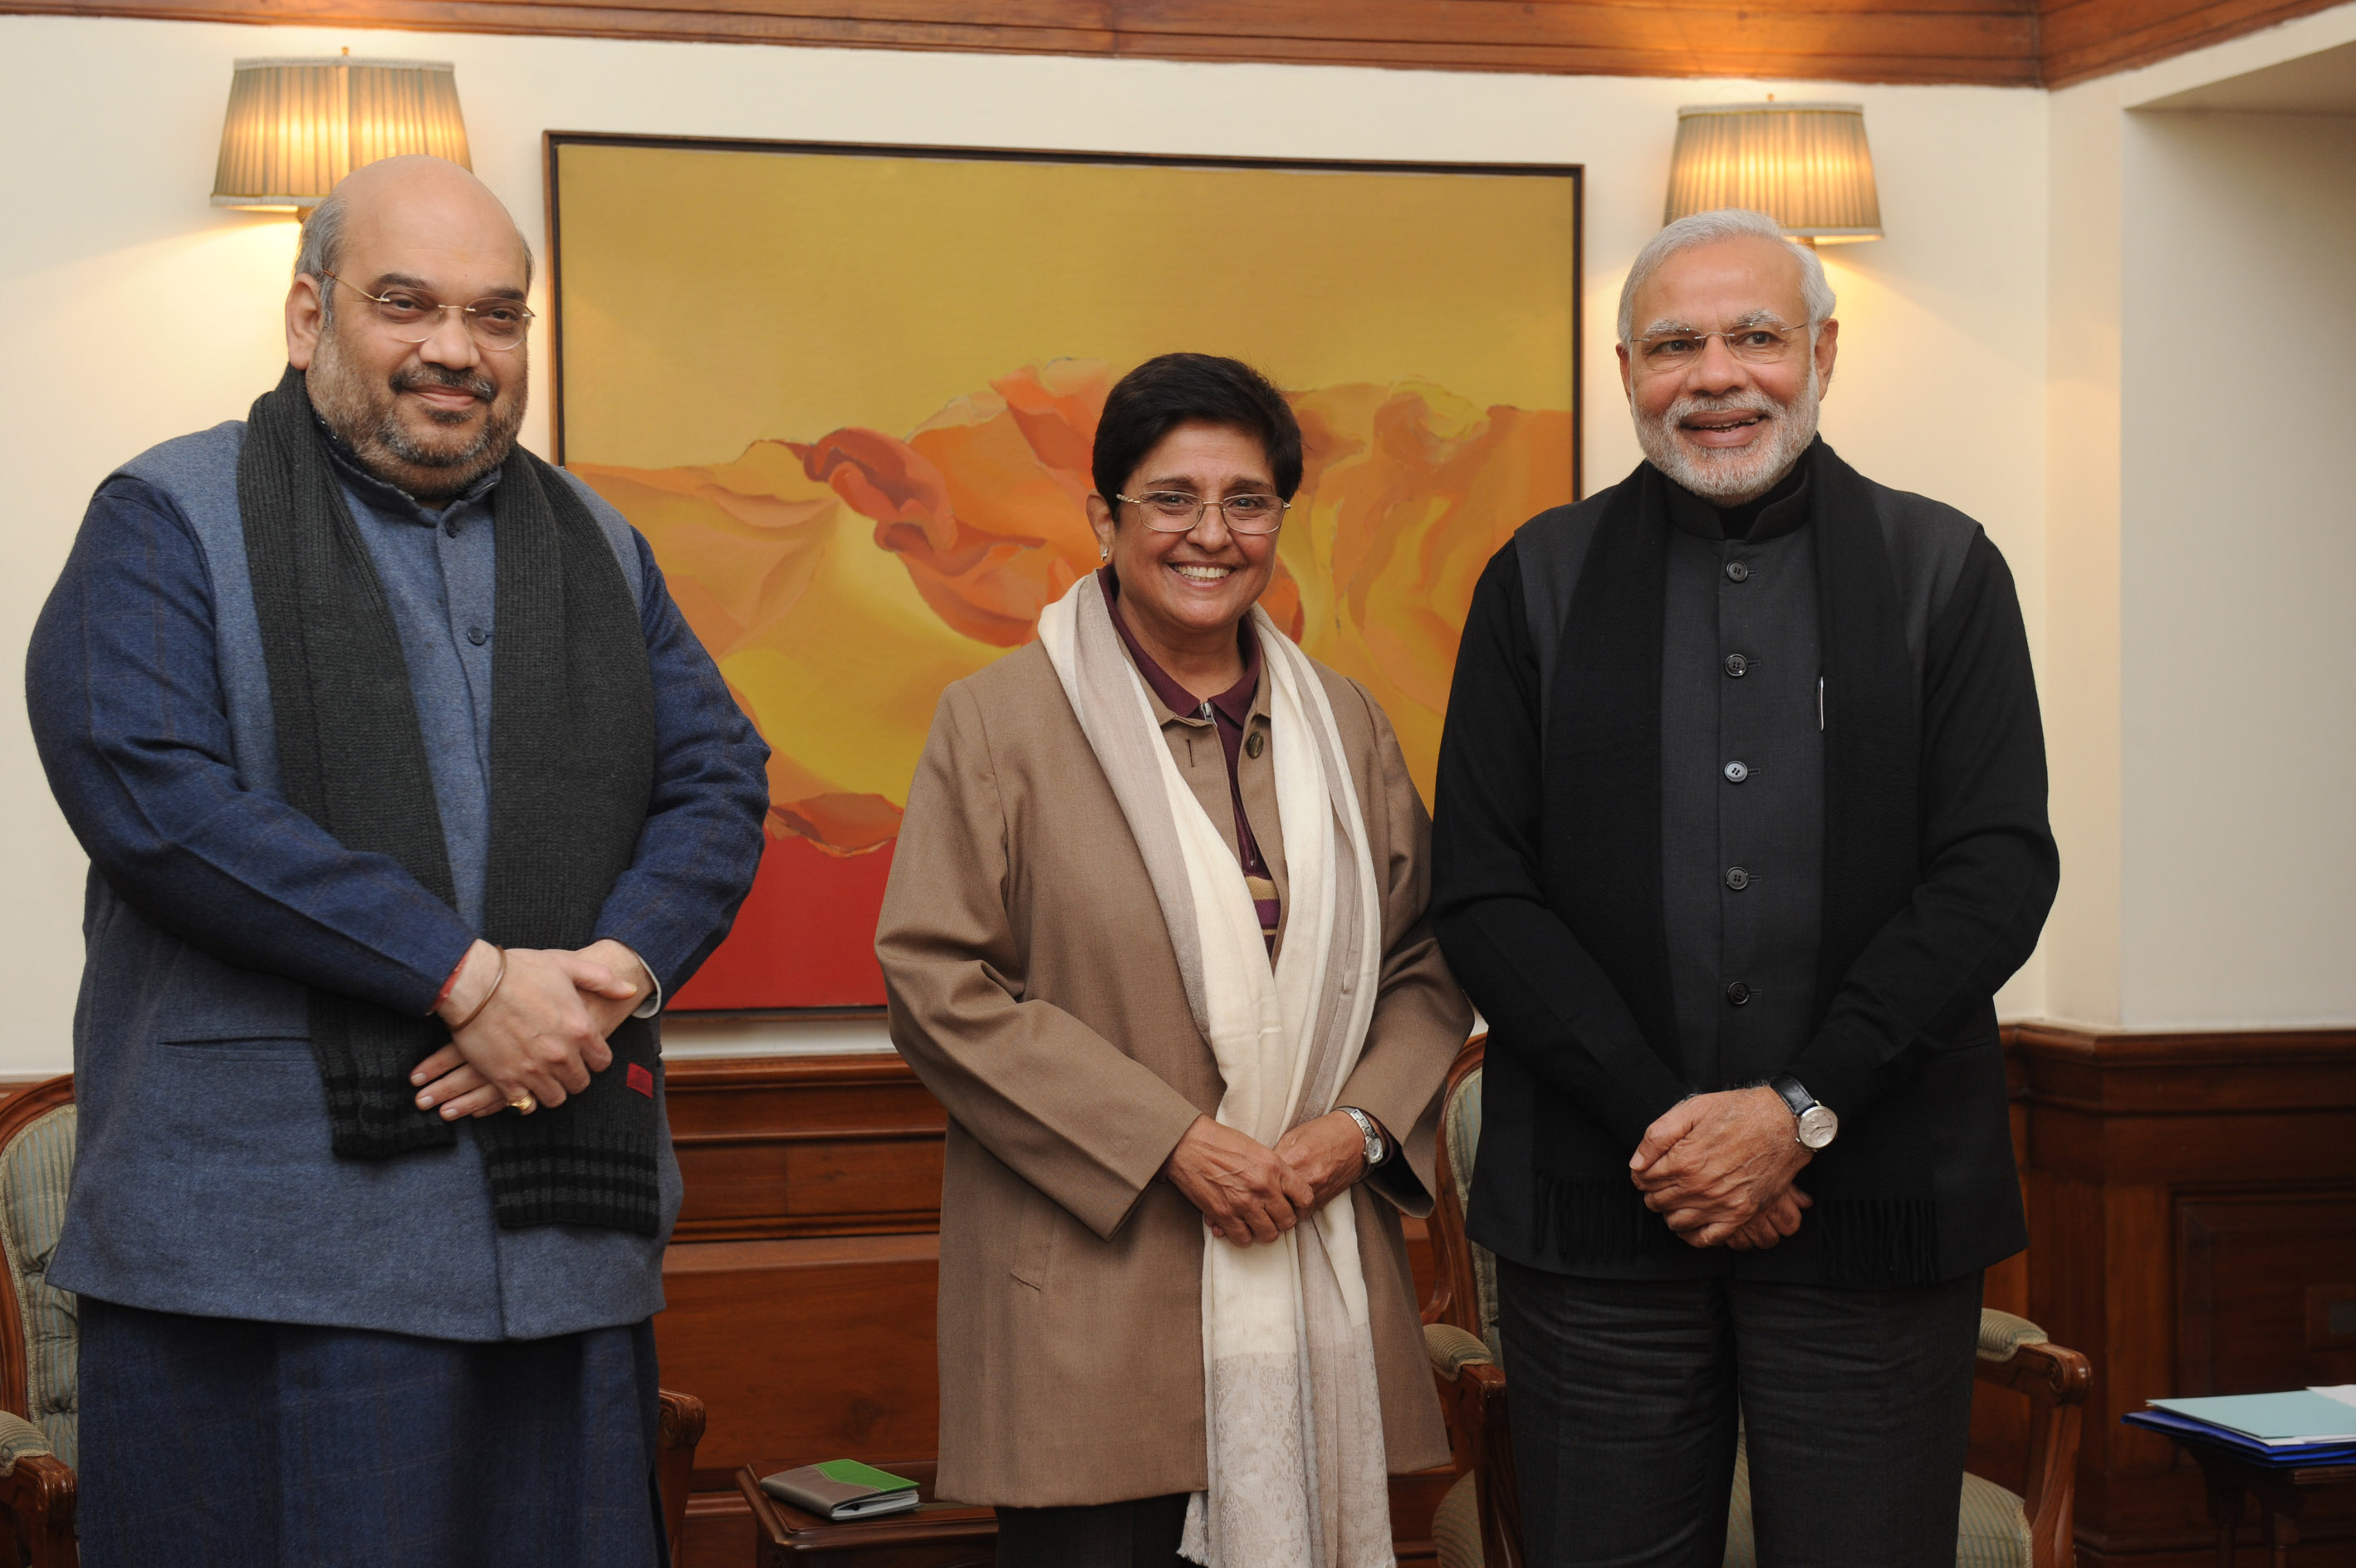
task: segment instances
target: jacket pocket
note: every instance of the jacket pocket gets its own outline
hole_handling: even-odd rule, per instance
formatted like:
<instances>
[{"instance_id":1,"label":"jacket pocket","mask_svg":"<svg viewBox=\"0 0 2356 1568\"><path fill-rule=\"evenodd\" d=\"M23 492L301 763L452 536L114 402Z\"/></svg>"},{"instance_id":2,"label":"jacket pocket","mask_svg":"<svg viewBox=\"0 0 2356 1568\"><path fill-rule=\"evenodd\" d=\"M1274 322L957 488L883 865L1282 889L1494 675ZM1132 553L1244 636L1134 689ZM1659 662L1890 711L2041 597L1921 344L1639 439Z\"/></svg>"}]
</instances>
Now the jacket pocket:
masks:
<instances>
[{"instance_id":1,"label":"jacket pocket","mask_svg":"<svg viewBox=\"0 0 2356 1568\"><path fill-rule=\"evenodd\" d=\"M1044 1290L1052 1262L1055 1229L1061 1215L1058 1205L1035 1187L1026 1187L1010 1270L1012 1278L1036 1290Z\"/></svg>"},{"instance_id":2,"label":"jacket pocket","mask_svg":"<svg viewBox=\"0 0 2356 1568\"><path fill-rule=\"evenodd\" d=\"M218 1060L265 1060L300 1063L307 1067L315 1062L311 1043L305 1038L283 1036L231 1034L220 1029L184 1028L166 1030L157 1036L156 1044L163 1048Z\"/></svg>"}]
</instances>

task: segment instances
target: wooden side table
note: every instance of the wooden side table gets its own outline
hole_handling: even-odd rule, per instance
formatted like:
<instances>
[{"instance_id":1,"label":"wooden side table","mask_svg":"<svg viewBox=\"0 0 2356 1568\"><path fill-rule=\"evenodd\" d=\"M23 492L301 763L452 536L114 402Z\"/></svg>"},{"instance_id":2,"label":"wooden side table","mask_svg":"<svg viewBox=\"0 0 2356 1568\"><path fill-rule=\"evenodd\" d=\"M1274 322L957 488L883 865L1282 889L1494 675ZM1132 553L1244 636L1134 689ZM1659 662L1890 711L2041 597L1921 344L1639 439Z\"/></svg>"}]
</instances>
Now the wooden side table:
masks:
<instances>
[{"instance_id":1,"label":"wooden side table","mask_svg":"<svg viewBox=\"0 0 2356 1568\"><path fill-rule=\"evenodd\" d=\"M755 1528L755 1568L993 1568L996 1559L996 1519L989 1507L936 1502L932 1497L937 1464L927 1460L883 1464L879 1467L917 1482L920 1501L916 1509L867 1520L831 1521L768 1495L759 1486L760 1477L795 1466L784 1463L739 1468L735 1480L752 1512Z\"/></svg>"},{"instance_id":2,"label":"wooden side table","mask_svg":"<svg viewBox=\"0 0 2356 1568\"><path fill-rule=\"evenodd\" d=\"M2297 1467L2270 1466L2255 1462L2227 1447L2171 1432L2170 1438L2200 1465L2207 1486L2211 1517L2218 1530L2218 1563L2221 1568L2235 1568L2235 1534L2243 1518L2244 1496L2258 1499L2273 1568L2288 1568L2290 1548L2298 1541L2298 1519L2308 1495L2340 1487L2356 1487L2356 1465L2333 1465Z\"/></svg>"}]
</instances>

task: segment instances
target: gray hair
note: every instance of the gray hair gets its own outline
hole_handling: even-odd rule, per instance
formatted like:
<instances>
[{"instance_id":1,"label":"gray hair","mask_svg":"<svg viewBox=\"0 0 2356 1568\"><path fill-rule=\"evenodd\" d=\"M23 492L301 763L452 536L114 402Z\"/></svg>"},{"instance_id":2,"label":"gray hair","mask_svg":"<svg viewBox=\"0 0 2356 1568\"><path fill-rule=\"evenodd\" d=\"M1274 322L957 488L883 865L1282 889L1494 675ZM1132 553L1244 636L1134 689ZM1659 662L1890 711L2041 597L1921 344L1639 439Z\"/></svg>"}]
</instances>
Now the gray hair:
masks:
<instances>
[{"instance_id":1,"label":"gray hair","mask_svg":"<svg viewBox=\"0 0 2356 1568\"><path fill-rule=\"evenodd\" d=\"M348 202L340 188L331 191L304 217L294 274L319 277L335 273L338 267ZM525 288L530 289L534 272L535 259L531 245L519 225L516 231L525 257ZM322 288L321 295L324 320L331 327L334 321L333 289Z\"/></svg>"},{"instance_id":2,"label":"gray hair","mask_svg":"<svg viewBox=\"0 0 2356 1568\"><path fill-rule=\"evenodd\" d=\"M339 191L332 191L305 214L302 221L298 251L294 265L294 274L319 278L335 272L339 263L347 201ZM320 290L324 321L331 327L334 321L333 289L323 285Z\"/></svg>"},{"instance_id":3,"label":"gray hair","mask_svg":"<svg viewBox=\"0 0 2356 1568\"><path fill-rule=\"evenodd\" d=\"M1802 274L1802 297L1811 331L1833 315L1837 302L1815 250L1786 240L1780 226L1769 215L1746 209L1728 208L1687 216L1667 225L1639 252L1624 282L1619 303L1618 337L1622 345L1633 344L1634 299L1644 284L1673 255L1698 246L1740 237L1765 238L1784 246L1798 261Z\"/></svg>"}]
</instances>

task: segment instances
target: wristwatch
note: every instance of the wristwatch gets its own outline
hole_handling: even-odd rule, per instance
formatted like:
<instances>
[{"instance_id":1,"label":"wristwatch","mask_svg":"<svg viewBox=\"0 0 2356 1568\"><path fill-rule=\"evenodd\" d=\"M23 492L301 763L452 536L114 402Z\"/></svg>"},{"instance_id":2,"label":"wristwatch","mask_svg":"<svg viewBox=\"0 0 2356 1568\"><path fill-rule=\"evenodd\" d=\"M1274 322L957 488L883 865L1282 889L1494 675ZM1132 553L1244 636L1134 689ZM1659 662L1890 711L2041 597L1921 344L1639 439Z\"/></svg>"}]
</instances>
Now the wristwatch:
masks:
<instances>
[{"instance_id":1,"label":"wristwatch","mask_svg":"<svg viewBox=\"0 0 2356 1568\"><path fill-rule=\"evenodd\" d=\"M1338 1108L1356 1123L1364 1140L1364 1156L1365 1167L1371 1170L1382 1164L1388 1155L1388 1144L1381 1130L1370 1116L1356 1107Z\"/></svg>"},{"instance_id":2,"label":"wristwatch","mask_svg":"<svg viewBox=\"0 0 2356 1568\"><path fill-rule=\"evenodd\" d=\"M1795 1139L1804 1146L1813 1151L1822 1150L1835 1141L1838 1129L1838 1118L1835 1112L1818 1101L1791 1075L1782 1075L1769 1080L1769 1086L1784 1100L1796 1119Z\"/></svg>"}]
</instances>

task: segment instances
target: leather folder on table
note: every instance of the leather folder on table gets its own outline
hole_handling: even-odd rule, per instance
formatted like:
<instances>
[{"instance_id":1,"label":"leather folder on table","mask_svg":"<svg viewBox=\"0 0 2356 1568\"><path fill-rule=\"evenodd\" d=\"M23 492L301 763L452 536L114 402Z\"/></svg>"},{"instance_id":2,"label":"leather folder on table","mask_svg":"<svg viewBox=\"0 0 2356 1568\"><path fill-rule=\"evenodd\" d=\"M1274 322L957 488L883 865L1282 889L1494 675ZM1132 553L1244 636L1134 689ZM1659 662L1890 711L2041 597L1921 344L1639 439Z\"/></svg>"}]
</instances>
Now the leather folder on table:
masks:
<instances>
[{"instance_id":1,"label":"leather folder on table","mask_svg":"<svg viewBox=\"0 0 2356 1568\"><path fill-rule=\"evenodd\" d=\"M764 1477L759 1484L764 1492L836 1522L913 1509L918 1503L917 1483L854 1460L838 1459Z\"/></svg>"}]
</instances>

